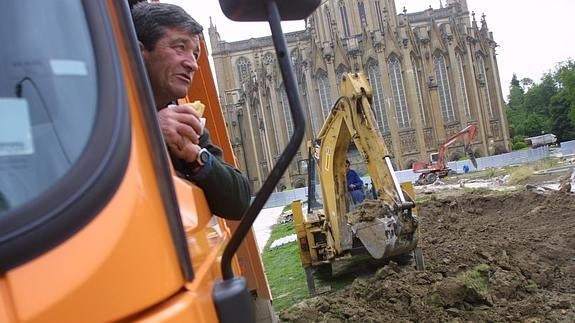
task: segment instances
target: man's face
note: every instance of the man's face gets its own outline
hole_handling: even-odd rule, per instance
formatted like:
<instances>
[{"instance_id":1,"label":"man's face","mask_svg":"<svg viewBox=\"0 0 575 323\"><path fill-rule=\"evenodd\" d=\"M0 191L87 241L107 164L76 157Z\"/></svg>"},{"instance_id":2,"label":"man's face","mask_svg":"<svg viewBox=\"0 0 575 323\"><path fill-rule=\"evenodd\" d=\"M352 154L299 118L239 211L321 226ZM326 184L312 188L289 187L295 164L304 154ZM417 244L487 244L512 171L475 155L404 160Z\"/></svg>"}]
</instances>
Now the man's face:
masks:
<instances>
[{"instance_id":1,"label":"man's face","mask_svg":"<svg viewBox=\"0 0 575 323\"><path fill-rule=\"evenodd\" d=\"M164 36L160 38L153 50L148 50L142 47L142 53L154 94L155 99L158 107L163 107L173 100L184 97L187 93L195 72L199 69L197 61L200 54L200 34L193 35L176 28L167 28Z\"/></svg>"}]
</instances>

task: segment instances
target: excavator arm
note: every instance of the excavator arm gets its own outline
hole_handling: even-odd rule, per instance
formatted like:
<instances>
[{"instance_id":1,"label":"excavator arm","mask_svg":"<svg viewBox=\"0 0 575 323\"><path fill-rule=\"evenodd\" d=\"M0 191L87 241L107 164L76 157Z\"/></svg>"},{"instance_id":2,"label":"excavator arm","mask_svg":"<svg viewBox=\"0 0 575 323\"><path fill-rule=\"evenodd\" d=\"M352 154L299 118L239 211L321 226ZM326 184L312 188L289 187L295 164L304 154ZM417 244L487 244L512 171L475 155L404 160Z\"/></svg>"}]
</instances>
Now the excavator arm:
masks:
<instances>
[{"instance_id":1,"label":"excavator arm","mask_svg":"<svg viewBox=\"0 0 575 323\"><path fill-rule=\"evenodd\" d=\"M376 259L400 254L410 251L415 247L417 240L416 230L417 222L413 213L414 203L402 190L394 172L389 153L382 136L377 129L375 116L370 104L372 92L368 82L362 73L344 75L340 89L341 96L336 102L318 135L315 144L319 146L318 167L326 220L331 236L331 240L337 255L350 249L354 237L359 238L371 255ZM376 196L374 200L367 200L351 211L350 202L347 191L345 165L348 148L352 141L356 146L366 164Z\"/></svg>"},{"instance_id":2,"label":"excavator arm","mask_svg":"<svg viewBox=\"0 0 575 323\"><path fill-rule=\"evenodd\" d=\"M445 165L447 164L446 155L447 148L451 145L458 140L458 138L463 136L465 141L465 145L464 149L466 153L469 157L475 168L477 168L477 163L475 157L471 148L471 144L476 135L477 131L477 126L474 122L457 133L449 137L444 143L440 145L438 150L439 158L439 162Z\"/></svg>"}]
</instances>

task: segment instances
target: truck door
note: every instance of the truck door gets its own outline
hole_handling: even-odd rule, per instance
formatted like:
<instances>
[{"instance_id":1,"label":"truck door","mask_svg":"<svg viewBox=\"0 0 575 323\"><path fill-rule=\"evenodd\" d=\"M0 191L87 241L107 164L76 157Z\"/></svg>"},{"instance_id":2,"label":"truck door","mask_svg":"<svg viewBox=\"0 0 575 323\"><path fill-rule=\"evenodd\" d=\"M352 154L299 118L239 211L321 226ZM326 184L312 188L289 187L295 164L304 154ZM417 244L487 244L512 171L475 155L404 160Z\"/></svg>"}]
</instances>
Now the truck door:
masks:
<instances>
[{"instance_id":1,"label":"truck door","mask_svg":"<svg viewBox=\"0 0 575 323\"><path fill-rule=\"evenodd\" d=\"M0 37L0 162L0 322L36 321L65 322L114 321L144 311L182 291L186 281L193 280L193 272L171 176L171 170L155 117L155 110L133 31L127 4L122 1L38 0L23 1L7 0L2 2Z\"/></svg>"}]
</instances>

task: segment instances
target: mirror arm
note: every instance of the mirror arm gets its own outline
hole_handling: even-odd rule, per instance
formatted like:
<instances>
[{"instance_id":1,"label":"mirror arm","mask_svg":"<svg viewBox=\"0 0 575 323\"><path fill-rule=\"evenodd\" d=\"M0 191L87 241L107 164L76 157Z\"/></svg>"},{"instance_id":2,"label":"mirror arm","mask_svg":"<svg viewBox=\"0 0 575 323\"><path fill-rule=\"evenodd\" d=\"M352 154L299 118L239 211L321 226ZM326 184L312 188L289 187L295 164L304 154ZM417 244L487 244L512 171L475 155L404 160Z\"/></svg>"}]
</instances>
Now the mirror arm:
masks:
<instances>
[{"instance_id":1,"label":"mirror arm","mask_svg":"<svg viewBox=\"0 0 575 323\"><path fill-rule=\"evenodd\" d=\"M291 63L286 41L285 37L282 30L280 14L276 0L268 0L266 7L268 15L268 20L272 33L272 37L286 90L294 127L294 132L287 146L280 156L276 164L267 178L250 206L243 215L240 223L231 238L222 256L221 267L223 279L226 280L233 278L232 264L232 259L244 238L251 228L256 218L286 170L289 166L300 146L304 136L305 130L305 121L294 73L291 67Z\"/></svg>"}]
</instances>

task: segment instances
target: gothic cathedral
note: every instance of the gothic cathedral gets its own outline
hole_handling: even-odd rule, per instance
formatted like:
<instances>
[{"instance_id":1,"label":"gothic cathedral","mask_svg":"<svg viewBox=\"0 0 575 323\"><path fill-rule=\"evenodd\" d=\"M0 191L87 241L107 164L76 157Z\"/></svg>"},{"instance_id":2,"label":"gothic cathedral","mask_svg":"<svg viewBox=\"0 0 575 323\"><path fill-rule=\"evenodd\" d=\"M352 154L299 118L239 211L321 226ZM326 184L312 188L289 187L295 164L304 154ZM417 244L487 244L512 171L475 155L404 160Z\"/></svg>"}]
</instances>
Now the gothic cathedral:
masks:
<instances>
[{"instance_id":1,"label":"gothic cathedral","mask_svg":"<svg viewBox=\"0 0 575 323\"><path fill-rule=\"evenodd\" d=\"M396 14L395 0L326 0L305 22L305 30L287 33L286 38L306 118L306 139L311 140L317 134L338 96L339 82L343 73L363 71L368 78L373 90L372 106L377 117L378 127L393 158L397 170L410 168L414 160L426 161L444 140L473 122L478 125L478 134L473 143L473 150L478 157L503 153L511 149L495 49L497 45L483 15L477 23L475 14L469 11L466 0L448 0L438 9L430 8L422 12ZM249 177L254 191L258 190L274 165L293 132L293 124L271 37L253 38L235 42L221 40L215 26L210 23L209 34L220 99L233 148L240 167ZM307 148L305 140L278 187L279 190L306 186L307 166ZM448 148L448 160L455 160L464 156L462 142Z\"/></svg>"}]
</instances>

